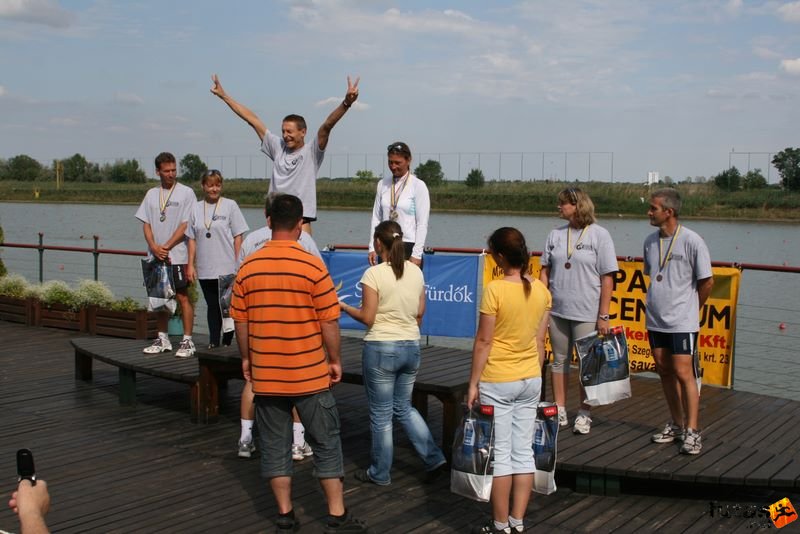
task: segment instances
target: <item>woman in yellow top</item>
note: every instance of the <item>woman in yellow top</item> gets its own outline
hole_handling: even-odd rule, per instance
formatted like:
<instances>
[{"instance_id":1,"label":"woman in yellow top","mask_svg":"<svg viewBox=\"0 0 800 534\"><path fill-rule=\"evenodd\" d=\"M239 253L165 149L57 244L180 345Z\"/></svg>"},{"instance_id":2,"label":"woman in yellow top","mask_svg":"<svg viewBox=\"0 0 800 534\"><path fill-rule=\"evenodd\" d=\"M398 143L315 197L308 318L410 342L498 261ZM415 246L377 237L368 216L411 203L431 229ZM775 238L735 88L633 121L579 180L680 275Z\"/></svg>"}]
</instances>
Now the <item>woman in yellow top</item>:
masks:
<instances>
[{"instance_id":1,"label":"woman in yellow top","mask_svg":"<svg viewBox=\"0 0 800 534\"><path fill-rule=\"evenodd\" d=\"M531 281L528 274L529 255L524 236L515 228L504 227L495 231L488 240L489 253L505 275L502 279L492 281L485 287L480 307L480 320L474 343L467 402L470 408L477 403L494 406L494 426L495 442L491 498L493 521L473 529L473 533L483 534L524 531L523 520L533 486L535 467L532 447L534 422L542 385L540 359L544 352L544 343L552 300L548 289L538 280Z\"/></svg>"}]
</instances>

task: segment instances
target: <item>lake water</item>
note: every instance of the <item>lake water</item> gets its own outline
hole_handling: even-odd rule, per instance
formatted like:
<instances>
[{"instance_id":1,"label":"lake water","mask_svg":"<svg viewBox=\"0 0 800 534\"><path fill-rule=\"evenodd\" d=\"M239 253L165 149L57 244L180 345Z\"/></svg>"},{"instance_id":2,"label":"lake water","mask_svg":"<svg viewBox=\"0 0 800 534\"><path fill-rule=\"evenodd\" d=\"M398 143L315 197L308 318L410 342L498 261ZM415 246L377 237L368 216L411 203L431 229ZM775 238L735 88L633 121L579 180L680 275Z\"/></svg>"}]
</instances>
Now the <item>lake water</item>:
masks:
<instances>
[{"instance_id":1,"label":"lake water","mask_svg":"<svg viewBox=\"0 0 800 534\"><path fill-rule=\"evenodd\" d=\"M800 359L796 348L800 343L800 279L797 274L744 270L739 303L734 376L736 388L800 400ZM135 205L39 204L0 203L0 223L8 243L38 243L38 232L44 232L44 244L91 247L93 234L100 236L100 249L145 250L141 225L134 217ZM684 222L705 238L714 261L795 266L800 266L800 225L735 221L690 221ZM515 215L434 213L431 217L427 245L435 247L483 248L488 235L499 226L515 226L524 233L531 250L541 250L549 231L562 222L553 217L542 217ZM365 211L337 211L320 211L314 227L314 236L320 248L330 244L366 244L370 234L370 214ZM128 256L100 255L100 279L109 283L117 296L142 297L139 259ZM599 223L612 232L618 256L641 256L643 239L653 230L644 216L646 208L643 204L643 218L601 217ZM45 280L60 279L72 281L93 276L90 255L47 251L45 255ZM39 280L37 251L3 248L2 257L9 271L19 273L32 281ZM263 209L242 210L251 230L264 225ZM201 299L195 328L201 332L205 327L205 311ZM431 343L446 343L468 348L472 340L445 340L436 338Z\"/></svg>"}]
</instances>

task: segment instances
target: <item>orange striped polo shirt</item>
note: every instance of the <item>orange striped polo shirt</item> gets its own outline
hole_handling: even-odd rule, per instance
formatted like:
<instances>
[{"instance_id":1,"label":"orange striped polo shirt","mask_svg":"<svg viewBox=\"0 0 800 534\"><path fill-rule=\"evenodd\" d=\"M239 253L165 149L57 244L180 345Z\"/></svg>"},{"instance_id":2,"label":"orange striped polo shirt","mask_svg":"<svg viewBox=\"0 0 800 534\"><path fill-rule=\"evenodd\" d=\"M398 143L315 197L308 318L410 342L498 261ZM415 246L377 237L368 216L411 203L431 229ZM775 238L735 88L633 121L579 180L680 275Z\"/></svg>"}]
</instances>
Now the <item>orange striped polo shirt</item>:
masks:
<instances>
[{"instance_id":1,"label":"orange striped polo shirt","mask_svg":"<svg viewBox=\"0 0 800 534\"><path fill-rule=\"evenodd\" d=\"M332 280L323 261L306 251L296 242L270 240L259 250L250 255L240 267L234 284L230 312L233 320L248 323L252 381L254 392L258 395L296 396L324 391L330 388L327 359L323 346L320 321L339 320L340 308Z\"/></svg>"}]
</instances>

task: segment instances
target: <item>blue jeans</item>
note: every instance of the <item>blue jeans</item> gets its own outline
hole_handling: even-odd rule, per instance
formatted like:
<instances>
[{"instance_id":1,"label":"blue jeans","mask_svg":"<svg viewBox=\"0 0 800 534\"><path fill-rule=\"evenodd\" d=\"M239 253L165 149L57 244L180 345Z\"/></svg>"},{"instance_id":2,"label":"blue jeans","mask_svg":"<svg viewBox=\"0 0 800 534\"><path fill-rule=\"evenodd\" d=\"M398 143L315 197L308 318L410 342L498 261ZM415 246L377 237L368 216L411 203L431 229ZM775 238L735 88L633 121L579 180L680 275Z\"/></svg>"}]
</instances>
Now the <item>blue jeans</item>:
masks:
<instances>
[{"instance_id":1,"label":"blue jeans","mask_svg":"<svg viewBox=\"0 0 800 534\"><path fill-rule=\"evenodd\" d=\"M393 415L403 427L417 453L424 462L426 471L432 471L446 462L441 450L435 443L428 427L421 415L411 405L411 396L420 361L419 341L410 341L366 341L363 348L362 367L368 402L372 440L371 457L371 464L367 471L369 478L378 485L388 485L391 481L390 473L393 459Z\"/></svg>"}]
</instances>

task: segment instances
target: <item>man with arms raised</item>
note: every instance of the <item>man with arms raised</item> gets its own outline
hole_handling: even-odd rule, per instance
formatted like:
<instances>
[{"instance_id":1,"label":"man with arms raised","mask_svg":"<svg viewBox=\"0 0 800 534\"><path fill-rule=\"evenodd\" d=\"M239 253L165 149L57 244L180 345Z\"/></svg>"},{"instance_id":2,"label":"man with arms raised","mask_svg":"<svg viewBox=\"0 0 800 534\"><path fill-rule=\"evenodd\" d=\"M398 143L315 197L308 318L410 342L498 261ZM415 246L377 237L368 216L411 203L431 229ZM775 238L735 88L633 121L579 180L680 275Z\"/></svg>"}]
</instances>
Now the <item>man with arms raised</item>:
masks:
<instances>
[{"instance_id":1,"label":"man with arms raised","mask_svg":"<svg viewBox=\"0 0 800 534\"><path fill-rule=\"evenodd\" d=\"M223 100L233 111L253 128L262 142L261 150L273 161L273 172L268 193L276 192L292 194L300 198L304 206L303 221L303 229L311 235L311 222L316 220L317 207L316 194L316 181L332 129L358 98L358 77L352 84L349 75L347 79L347 91L341 104L333 110L319 129L317 135L310 144L305 144L306 122L302 116L293 114L287 116L283 119L280 137L270 132L256 114L229 96L222 87L216 74L212 76L213 84L211 92Z\"/></svg>"},{"instance_id":2,"label":"man with arms raised","mask_svg":"<svg viewBox=\"0 0 800 534\"><path fill-rule=\"evenodd\" d=\"M681 453L694 455L700 453L702 445L699 427L699 394L694 365L699 329L699 312L710 294L713 283L712 270L709 251L704 241L698 234L682 225L678 219L682 200L676 189L659 189L651 194L648 214L651 225L660 228L644 240L644 268L651 281L647 291L646 320L651 349L672 419L662 431L652 436L651 440L656 443L669 443L682 440Z\"/></svg>"},{"instance_id":3,"label":"man with arms raised","mask_svg":"<svg viewBox=\"0 0 800 534\"><path fill-rule=\"evenodd\" d=\"M344 469L339 430L339 418L331 386L340 381L342 376L338 319L341 312L332 280L323 262L297 244L303 224L303 206L296 196L283 194L273 198L267 222L272 231L272 239L246 259L239 269L234 283L231 310L242 361L243 376L252 384L255 398L262 476L268 480L278 507L277 531L293 532L299 528L292 504L292 407L296 408L305 427L305 434L314 451L314 470L327 500L328 516L324 532L367 532L366 525L351 516L344 507L343 484Z\"/></svg>"}]
</instances>

